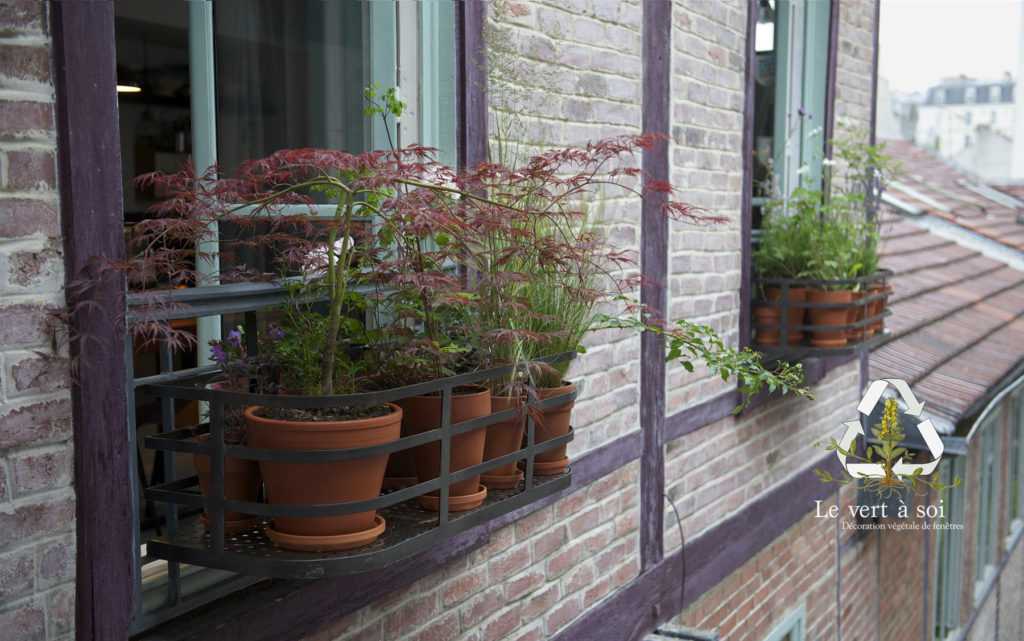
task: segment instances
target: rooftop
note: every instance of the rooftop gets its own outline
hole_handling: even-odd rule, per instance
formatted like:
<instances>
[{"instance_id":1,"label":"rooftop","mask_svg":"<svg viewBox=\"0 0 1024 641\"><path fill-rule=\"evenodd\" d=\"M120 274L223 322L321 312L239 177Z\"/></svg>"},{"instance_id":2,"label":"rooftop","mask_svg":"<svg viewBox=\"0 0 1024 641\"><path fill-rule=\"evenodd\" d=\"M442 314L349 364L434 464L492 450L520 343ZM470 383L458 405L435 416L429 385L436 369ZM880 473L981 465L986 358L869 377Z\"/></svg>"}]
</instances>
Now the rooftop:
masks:
<instances>
[{"instance_id":1,"label":"rooftop","mask_svg":"<svg viewBox=\"0 0 1024 641\"><path fill-rule=\"evenodd\" d=\"M893 270L892 316L887 320L891 336L871 355L871 378L902 378L909 382L932 416L940 419L947 431L970 422L1021 367L1020 348L1024 343L1024 227L1016 223L1017 210L1012 200L986 186L979 185L925 151L904 142L890 142L886 150L903 162L903 177L889 188L890 198L880 215L882 236L882 266Z\"/></svg>"}]
</instances>

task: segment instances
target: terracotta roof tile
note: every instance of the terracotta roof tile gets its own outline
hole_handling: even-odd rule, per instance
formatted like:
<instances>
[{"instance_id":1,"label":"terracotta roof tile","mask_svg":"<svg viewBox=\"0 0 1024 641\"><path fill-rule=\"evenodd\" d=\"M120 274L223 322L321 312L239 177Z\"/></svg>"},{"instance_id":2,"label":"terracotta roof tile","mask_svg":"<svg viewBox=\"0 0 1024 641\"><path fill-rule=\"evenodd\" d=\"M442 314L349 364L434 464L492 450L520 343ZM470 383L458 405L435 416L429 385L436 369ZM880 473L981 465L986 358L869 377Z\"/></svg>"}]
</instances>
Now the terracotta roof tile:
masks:
<instances>
[{"instance_id":1,"label":"terracotta roof tile","mask_svg":"<svg viewBox=\"0 0 1024 641\"><path fill-rule=\"evenodd\" d=\"M886 151L902 164L902 176L889 188L890 193L898 199L995 241L1015 249L1024 250L1024 225L1018 222L1024 208L1011 207L976 192L968 187L973 181L926 150L921 149L906 141L886 141ZM1024 198L1024 187L1003 188L1003 191Z\"/></svg>"},{"instance_id":2,"label":"terracotta roof tile","mask_svg":"<svg viewBox=\"0 0 1024 641\"><path fill-rule=\"evenodd\" d=\"M981 409L977 404L1005 382L1005 378L1024 362L1024 273L968 247L932 233L895 210L884 206L880 213L882 266L893 270L891 307L893 314L886 320L890 338L870 356L870 377L907 379L930 410L956 423ZM904 142L891 142L886 149L903 162L904 175L890 192L899 199L1008 247L1024 249L1024 226L1016 222L1019 211L967 189L967 178L935 157ZM1024 198L1024 186L1015 195Z\"/></svg>"}]
</instances>

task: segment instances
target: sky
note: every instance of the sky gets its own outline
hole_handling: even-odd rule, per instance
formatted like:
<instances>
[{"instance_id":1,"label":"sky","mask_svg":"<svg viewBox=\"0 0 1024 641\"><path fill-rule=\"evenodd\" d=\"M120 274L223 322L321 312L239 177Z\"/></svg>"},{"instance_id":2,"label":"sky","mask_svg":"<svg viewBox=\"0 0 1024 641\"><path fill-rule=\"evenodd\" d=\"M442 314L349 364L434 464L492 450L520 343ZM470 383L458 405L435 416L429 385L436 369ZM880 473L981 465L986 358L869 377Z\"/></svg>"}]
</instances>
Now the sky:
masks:
<instances>
[{"instance_id":1,"label":"sky","mask_svg":"<svg viewBox=\"0 0 1024 641\"><path fill-rule=\"evenodd\" d=\"M905 92L926 89L944 77L962 74L975 77L997 79L1007 70L1017 77L1018 43L1022 36L1021 17L1024 0L881 0L879 74L888 80L892 91Z\"/></svg>"}]
</instances>

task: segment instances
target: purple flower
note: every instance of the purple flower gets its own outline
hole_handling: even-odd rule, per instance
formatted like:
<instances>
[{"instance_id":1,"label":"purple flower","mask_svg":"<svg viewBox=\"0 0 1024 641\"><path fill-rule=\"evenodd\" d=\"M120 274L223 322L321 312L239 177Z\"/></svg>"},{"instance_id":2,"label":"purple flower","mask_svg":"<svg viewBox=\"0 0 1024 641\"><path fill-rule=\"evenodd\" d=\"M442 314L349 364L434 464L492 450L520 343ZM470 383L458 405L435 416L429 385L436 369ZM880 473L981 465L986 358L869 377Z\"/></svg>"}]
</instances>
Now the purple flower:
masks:
<instances>
[{"instance_id":1,"label":"purple flower","mask_svg":"<svg viewBox=\"0 0 1024 641\"><path fill-rule=\"evenodd\" d=\"M236 348L240 348L242 344L242 333L238 330L231 330L228 335L227 340L228 344L232 347Z\"/></svg>"},{"instance_id":2,"label":"purple flower","mask_svg":"<svg viewBox=\"0 0 1024 641\"><path fill-rule=\"evenodd\" d=\"M268 334L272 341L282 341L285 337L285 333L283 329L276 325L270 325L268 328Z\"/></svg>"},{"instance_id":3,"label":"purple flower","mask_svg":"<svg viewBox=\"0 0 1024 641\"><path fill-rule=\"evenodd\" d=\"M210 355L213 360L222 366L227 362L227 354L222 345L218 342L211 342L211 348Z\"/></svg>"}]
</instances>

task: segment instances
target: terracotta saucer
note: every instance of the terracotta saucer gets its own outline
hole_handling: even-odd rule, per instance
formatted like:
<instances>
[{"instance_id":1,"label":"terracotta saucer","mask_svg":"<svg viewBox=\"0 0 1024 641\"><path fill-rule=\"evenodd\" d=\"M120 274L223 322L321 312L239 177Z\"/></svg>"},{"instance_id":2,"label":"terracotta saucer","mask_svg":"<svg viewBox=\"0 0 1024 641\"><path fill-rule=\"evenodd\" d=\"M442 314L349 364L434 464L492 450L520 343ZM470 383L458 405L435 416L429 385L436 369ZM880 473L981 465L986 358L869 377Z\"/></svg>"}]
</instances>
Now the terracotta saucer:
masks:
<instances>
[{"instance_id":1,"label":"terracotta saucer","mask_svg":"<svg viewBox=\"0 0 1024 641\"><path fill-rule=\"evenodd\" d=\"M346 550L364 546L373 542L384 532L386 523L383 517L375 515L375 526L363 531L344 534L320 536L296 535L279 532L268 525L265 530L268 537L276 544L285 549L308 552L321 552Z\"/></svg>"},{"instance_id":2,"label":"terracotta saucer","mask_svg":"<svg viewBox=\"0 0 1024 641\"><path fill-rule=\"evenodd\" d=\"M453 496L449 496L449 500L448 504L450 512L457 512L468 511L480 506L486 498L487 494L487 488L480 484L478 492L469 495ZM440 511L440 499L439 495L431 493L418 497L418 501L422 507L428 510L436 512Z\"/></svg>"},{"instance_id":3,"label":"terracotta saucer","mask_svg":"<svg viewBox=\"0 0 1024 641\"><path fill-rule=\"evenodd\" d=\"M569 456L559 460L547 462L543 461L535 461L534 466L534 471L536 475L546 476L562 474L566 471L569 465Z\"/></svg>"},{"instance_id":4,"label":"terracotta saucer","mask_svg":"<svg viewBox=\"0 0 1024 641\"><path fill-rule=\"evenodd\" d=\"M523 473L518 470L515 474L509 475L491 475L485 474L481 476L481 483L488 488L495 489L512 489L518 486L519 482L523 479Z\"/></svg>"}]
</instances>

